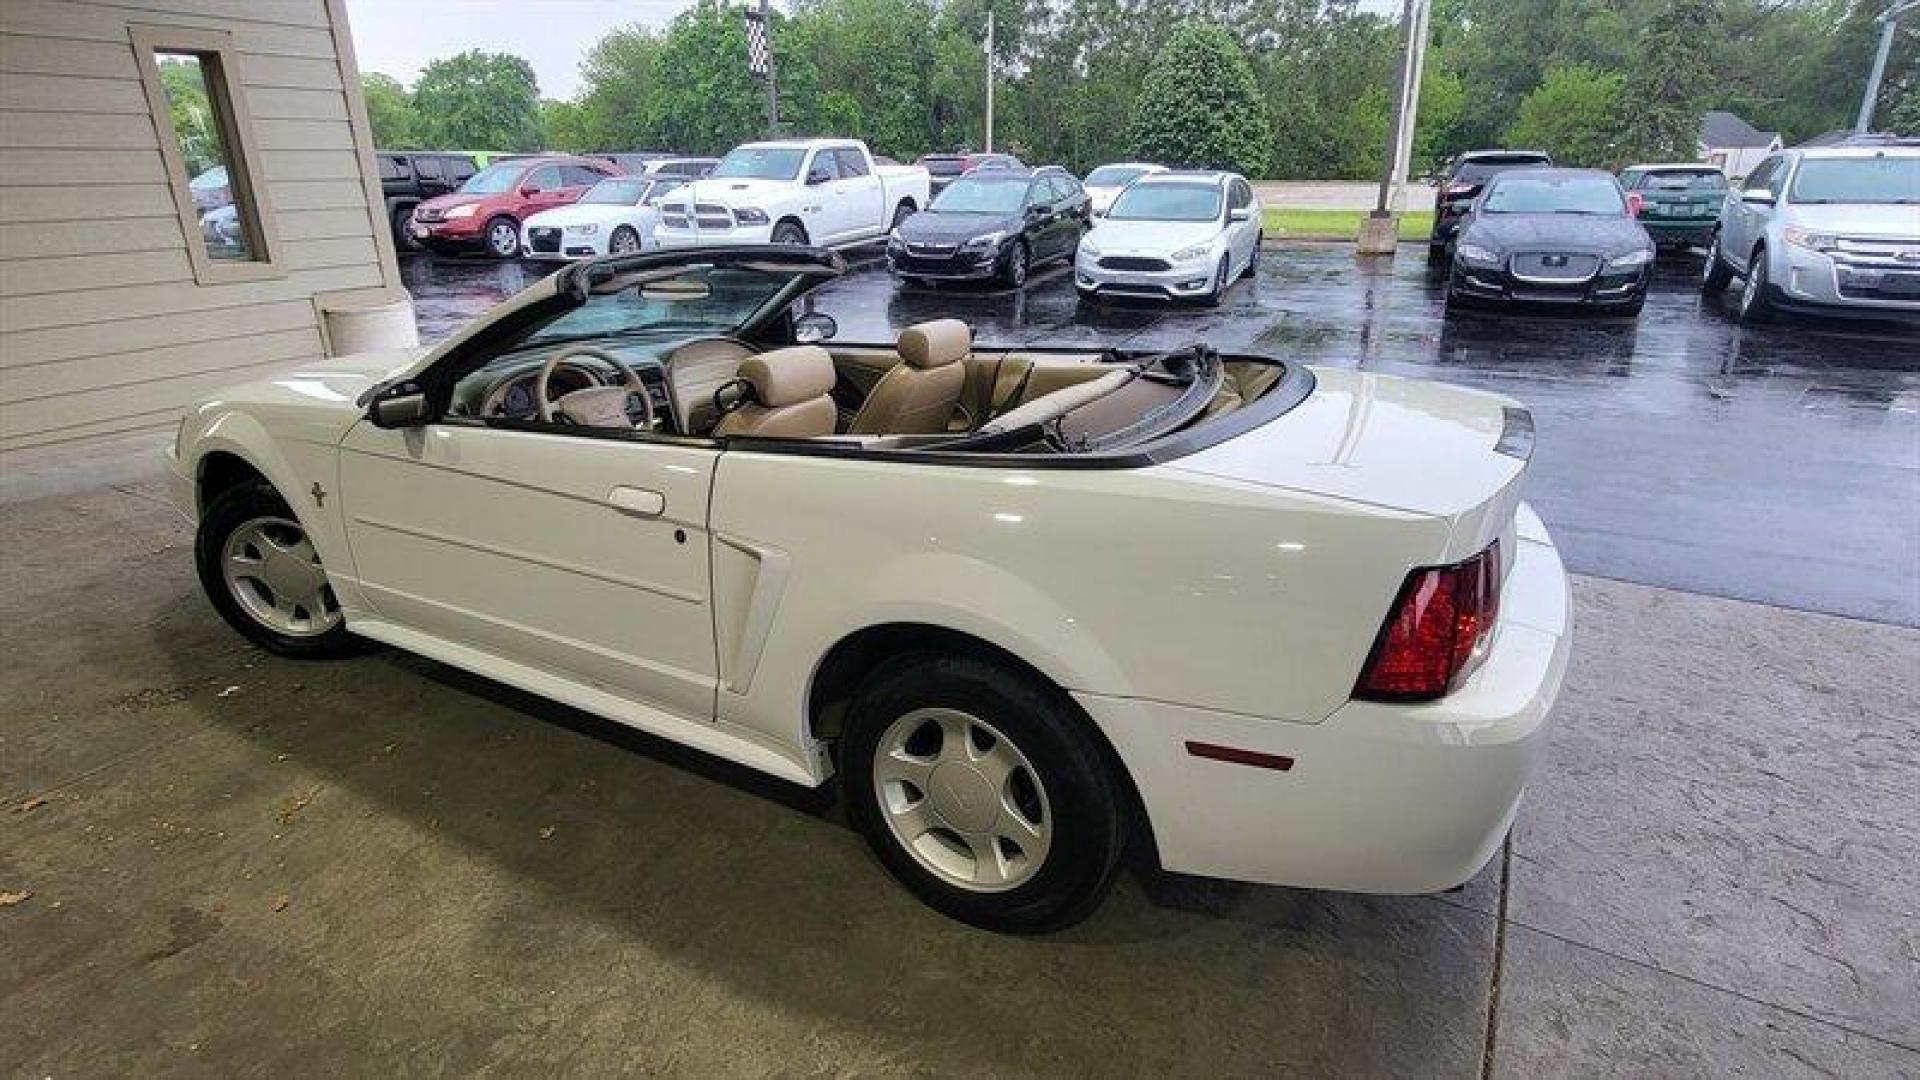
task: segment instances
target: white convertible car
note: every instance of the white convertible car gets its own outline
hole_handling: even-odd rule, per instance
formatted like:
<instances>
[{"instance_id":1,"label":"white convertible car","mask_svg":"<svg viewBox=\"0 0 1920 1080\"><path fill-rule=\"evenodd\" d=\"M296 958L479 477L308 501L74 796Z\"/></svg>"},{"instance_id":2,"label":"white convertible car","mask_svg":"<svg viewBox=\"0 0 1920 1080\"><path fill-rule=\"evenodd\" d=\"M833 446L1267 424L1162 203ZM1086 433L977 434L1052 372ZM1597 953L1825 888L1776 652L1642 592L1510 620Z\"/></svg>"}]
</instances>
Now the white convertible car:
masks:
<instances>
[{"instance_id":1,"label":"white convertible car","mask_svg":"<svg viewBox=\"0 0 1920 1080\"><path fill-rule=\"evenodd\" d=\"M197 522L197 570L217 611L259 646L296 657L336 656L366 638L423 654L807 786L838 781L852 818L887 869L934 908L977 925L1022 932L1060 927L1092 910L1128 845L1169 870L1293 886L1392 893L1441 891L1472 877L1498 847L1520 801L1569 652L1569 587L1554 545L1520 496L1533 436L1530 415L1510 400L1462 389L1190 346L1162 353L982 349L955 319L908 327L893 344L841 344L805 294L844 270L838 256L811 247L768 246L620 255L567 266L435 348L335 360L221 393L189 411L170 456L175 498Z\"/></svg>"}]
</instances>

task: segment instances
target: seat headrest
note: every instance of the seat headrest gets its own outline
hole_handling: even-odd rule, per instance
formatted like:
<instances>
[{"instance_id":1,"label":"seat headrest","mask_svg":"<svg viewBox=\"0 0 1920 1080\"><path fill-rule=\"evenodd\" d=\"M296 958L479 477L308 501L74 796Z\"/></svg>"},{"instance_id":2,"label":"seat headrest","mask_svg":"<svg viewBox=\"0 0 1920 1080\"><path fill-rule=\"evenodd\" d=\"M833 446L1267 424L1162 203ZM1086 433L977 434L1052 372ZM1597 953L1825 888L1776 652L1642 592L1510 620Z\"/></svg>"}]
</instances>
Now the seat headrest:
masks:
<instances>
[{"instance_id":1,"label":"seat headrest","mask_svg":"<svg viewBox=\"0 0 1920 1080\"><path fill-rule=\"evenodd\" d=\"M902 331L898 337L897 349L902 358L912 367L923 369L938 367L963 360L970 354L972 341L971 329L959 319L940 319L913 325Z\"/></svg>"},{"instance_id":2,"label":"seat headrest","mask_svg":"<svg viewBox=\"0 0 1920 1080\"><path fill-rule=\"evenodd\" d=\"M773 350L748 357L739 366L739 376L752 386L757 400L763 406L774 408L792 405L828 394L835 384L836 376L831 357L822 347L811 345L801 345Z\"/></svg>"}]
</instances>

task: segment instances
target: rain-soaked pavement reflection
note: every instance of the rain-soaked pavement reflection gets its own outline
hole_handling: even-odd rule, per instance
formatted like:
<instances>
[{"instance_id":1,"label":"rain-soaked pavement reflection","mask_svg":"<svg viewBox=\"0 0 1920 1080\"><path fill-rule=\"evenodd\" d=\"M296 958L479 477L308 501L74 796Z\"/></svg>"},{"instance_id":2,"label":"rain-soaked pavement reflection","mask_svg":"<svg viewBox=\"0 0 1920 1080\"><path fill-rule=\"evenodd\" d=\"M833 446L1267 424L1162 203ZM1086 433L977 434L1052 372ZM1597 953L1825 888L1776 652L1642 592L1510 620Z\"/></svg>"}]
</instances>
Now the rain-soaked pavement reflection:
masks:
<instances>
[{"instance_id":1,"label":"rain-soaked pavement reflection","mask_svg":"<svg viewBox=\"0 0 1920 1080\"><path fill-rule=\"evenodd\" d=\"M839 321L839 342L889 342L899 327L936 316L965 318L983 344L1171 347L1198 339L1223 350L1271 354L1316 364L1443 379L1513 395L1533 409L1539 436L1528 492L1575 570L1593 574L1883 621L1920 625L1920 335L1911 330L1796 320L1751 330L1733 325L1718 298L1703 298L1694 285L1698 261L1663 262L1645 310L1637 320L1545 315L1485 315L1446 321L1438 285L1412 247L1390 262L1360 262L1348 248L1328 245L1267 251L1256 279L1236 286L1219 309L1138 305L1083 306L1061 268L1039 273L1022 294L976 288L899 288L869 254L854 253L855 272L818 292L813 303ZM415 297L423 339L436 340L544 273L541 267L420 256L405 260L404 276Z\"/></svg>"}]
</instances>

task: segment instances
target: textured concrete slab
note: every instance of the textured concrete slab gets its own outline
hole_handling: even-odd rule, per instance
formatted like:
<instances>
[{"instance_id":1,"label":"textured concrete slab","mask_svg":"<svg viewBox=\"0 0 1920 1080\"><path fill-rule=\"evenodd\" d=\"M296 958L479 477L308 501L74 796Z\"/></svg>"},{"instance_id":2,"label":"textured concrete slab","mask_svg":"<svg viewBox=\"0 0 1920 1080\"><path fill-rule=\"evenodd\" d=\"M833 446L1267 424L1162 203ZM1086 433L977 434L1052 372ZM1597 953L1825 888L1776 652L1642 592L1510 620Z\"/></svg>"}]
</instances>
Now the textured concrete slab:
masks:
<instances>
[{"instance_id":1,"label":"textured concrete slab","mask_svg":"<svg viewBox=\"0 0 1920 1080\"><path fill-rule=\"evenodd\" d=\"M1920 632L1589 579L1579 584L1578 641L1550 748L1514 834L1509 914L1515 922L1908 1047L1920 1047Z\"/></svg>"}]
</instances>

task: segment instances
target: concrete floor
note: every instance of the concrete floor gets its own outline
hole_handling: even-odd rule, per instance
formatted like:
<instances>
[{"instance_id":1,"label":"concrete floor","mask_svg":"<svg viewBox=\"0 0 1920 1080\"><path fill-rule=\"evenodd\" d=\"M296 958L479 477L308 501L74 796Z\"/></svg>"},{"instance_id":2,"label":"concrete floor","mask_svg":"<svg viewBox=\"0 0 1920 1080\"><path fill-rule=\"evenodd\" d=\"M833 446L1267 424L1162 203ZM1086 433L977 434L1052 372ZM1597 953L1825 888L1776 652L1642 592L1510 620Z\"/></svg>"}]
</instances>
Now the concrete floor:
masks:
<instances>
[{"instance_id":1,"label":"concrete floor","mask_svg":"<svg viewBox=\"0 0 1920 1080\"><path fill-rule=\"evenodd\" d=\"M297 664L255 652L217 620L193 580L188 529L160 500L154 437L9 459L0 475L0 882L0 1040L0 1076L611 1072L680 1075L1920 1076L1920 631L1594 577L1576 579L1578 644L1547 754L1506 853L1458 894L1373 899L1134 874L1088 923L1049 939L998 938L940 919L893 885L827 800L419 659L384 651L339 664ZM1304 256L1266 274L1222 315L1102 314L1141 337L1280 326L1298 346L1398 368L1456 356L1423 330L1419 277L1397 267L1374 292L1381 320L1305 308L1293 276L1315 274ZM1685 357L1634 346L1611 398L1569 358L1550 361L1531 398L1575 433L1667 409L1692 420L1716 463L1751 448L1695 401L1700 374ZM1886 456L1910 486L1911 384L1898 372L1874 420L1780 407L1774 421L1821 448L1814 458ZM1781 575L1737 553L1772 541L1730 529L1721 550L1684 543L1646 566L1801 607L1844 607L1810 575ZM1569 548L1609 527L1632 549L1634 535L1695 529L1658 490L1630 529L1608 524L1609 500L1589 496L1568 461L1542 465L1536 498ZM1869 380L1840 337L1781 360L1794 338L1770 332L1766 370L1726 376L1736 398L1779 393L1772 377ZM1796 527L1899 546L1858 490L1823 524L1795 488L1772 493ZM1095 325L1022 321L1049 303L1044 287L1021 303L978 299L989 334L1093 334ZM1704 519L1719 523L1762 490L1744 471L1733 484L1691 483ZM481 306L507 267L413 266ZM1466 381L1505 380L1518 353L1462 362ZM1895 624L1908 569L1877 567ZM880 305L910 320L931 301L909 295ZM850 301L834 313L858 330L873 308ZM1681 333L1656 315L1637 340Z\"/></svg>"}]
</instances>

